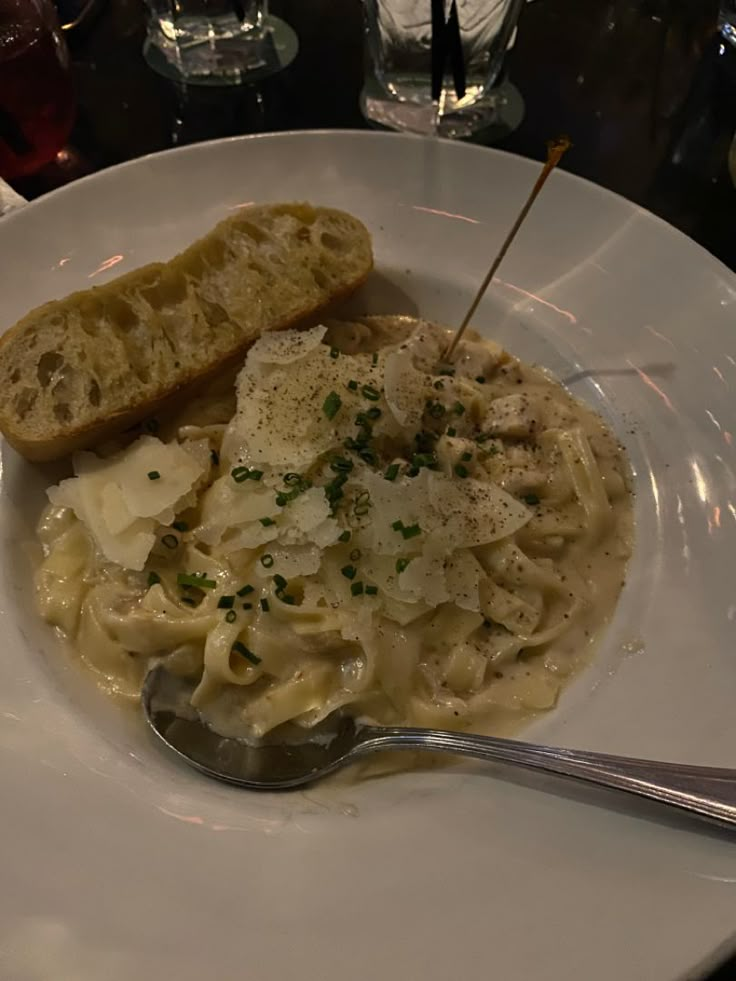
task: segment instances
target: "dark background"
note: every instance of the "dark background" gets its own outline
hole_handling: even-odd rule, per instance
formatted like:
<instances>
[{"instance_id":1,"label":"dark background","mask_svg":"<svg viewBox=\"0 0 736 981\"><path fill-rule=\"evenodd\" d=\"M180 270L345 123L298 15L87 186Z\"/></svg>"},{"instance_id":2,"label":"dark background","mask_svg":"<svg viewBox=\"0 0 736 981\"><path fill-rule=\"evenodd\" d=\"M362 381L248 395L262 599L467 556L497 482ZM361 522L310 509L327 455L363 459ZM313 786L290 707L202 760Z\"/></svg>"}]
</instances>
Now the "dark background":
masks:
<instances>
[{"instance_id":1,"label":"dark background","mask_svg":"<svg viewBox=\"0 0 736 981\"><path fill-rule=\"evenodd\" d=\"M519 128L495 145L538 160L544 157L546 139L568 133L575 144L563 160L563 167L619 193L665 218L736 270L736 190L727 168L728 147L736 129L736 52L716 36L717 0L534 0L522 13L516 45L507 59L505 72L525 100L525 116ZM358 103L363 77L362 18L359 0L272 0L271 11L285 19L299 35L300 53L289 69L257 86L215 89L178 87L153 73L140 55L145 28L142 0L101 0L91 21L68 35L78 99L77 121L68 148L57 164L15 185L26 197L34 197L84 174L152 151L220 136L287 129L366 127ZM736 977L736 957L708 980L733 981Z\"/></svg>"},{"instance_id":2,"label":"dark background","mask_svg":"<svg viewBox=\"0 0 736 981\"><path fill-rule=\"evenodd\" d=\"M522 94L527 112L519 128L495 145L542 160L547 139L565 132L575 143L563 162L564 168L599 183L652 210L687 233L732 268L736 268L736 191L727 169L728 148L736 126L736 52L716 36L717 0L534 0L522 13L516 45L507 58L506 75ZM145 28L142 0L101 0L89 24L69 35L79 107L66 161L36 177L15 183L30 198L83 173L168 147L226 135L298 128L366 127L358 103L363 73L361 0L272 0L271 10L295 28L300 40L300 53L289 69L257 86L213 89L177 86L151 71L140 54Z\"/></svg>"}]
</instances>

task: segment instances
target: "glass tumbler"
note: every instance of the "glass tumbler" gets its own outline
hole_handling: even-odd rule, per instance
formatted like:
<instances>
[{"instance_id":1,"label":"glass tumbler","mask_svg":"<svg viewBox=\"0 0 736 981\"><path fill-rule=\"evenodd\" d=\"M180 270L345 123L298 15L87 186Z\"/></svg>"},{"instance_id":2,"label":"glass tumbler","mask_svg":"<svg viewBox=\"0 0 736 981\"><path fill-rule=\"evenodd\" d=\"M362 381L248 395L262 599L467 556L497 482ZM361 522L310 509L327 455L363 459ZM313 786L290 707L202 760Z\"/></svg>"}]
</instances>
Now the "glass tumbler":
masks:
<instances>
[{"instance_id":1,"label":"glass tumbler","mask_svg":"<svg viewBox=\"0 0 736 981\"><path fill-rule=\"evenodd\" d=\"M720 32L723 37L736 47L736 0L721 0L719 13L718 26Z\"/></svg>"},{"instance_id":2,"label":"glass tumbler","mask_svg":"<svg viewBox=\"0 0 736 981\"><path fill-rule=\"evenodd\" d=\"M390 128L440 136L469 137L496 124L503 94L497 87L505 53L512 39L524 0L364 0L366 43L366 81L361 102L364 115L373 122Z\"/></svg>"},{"instance_id":3,"label":"glass tumbler","mask_svg":"<svg viewBox=\"0 0 736 981\"><path fill-rule=\"evenodd\" d=\"M280 70L292 61L299 49L295 33L285 22L269 14L267 0L146 0L149 14L144 54L151 67L165 76L191 84L210 85L223 85L254 81Z\"/></svg>"},{"instance_id":4,"label":"glass tumbler","mask_svg":"<svg viewBox=\"0 0 736 981\"><path fill-rule=\"evenodd\" d=\"M53 5L49 0L0 0L0 177L11 179L29 175L54 159L69 137L74 118L75 106L68 51L62 35Z\"/></svg>"},{"instance_id":5,"label":"glass tumbler","mask_svg":"<svg viewBox=\"0 0 736 981\"><path fill-rule=\"evenodd\" d=\"M363 114L371 121L390 128L440 136L468 137L492 126L497 122L503 94L497 87L505 53L512 39L525 0L364 0L367 62L366 82L362 98Z\"/></svg>"}]
</instances>

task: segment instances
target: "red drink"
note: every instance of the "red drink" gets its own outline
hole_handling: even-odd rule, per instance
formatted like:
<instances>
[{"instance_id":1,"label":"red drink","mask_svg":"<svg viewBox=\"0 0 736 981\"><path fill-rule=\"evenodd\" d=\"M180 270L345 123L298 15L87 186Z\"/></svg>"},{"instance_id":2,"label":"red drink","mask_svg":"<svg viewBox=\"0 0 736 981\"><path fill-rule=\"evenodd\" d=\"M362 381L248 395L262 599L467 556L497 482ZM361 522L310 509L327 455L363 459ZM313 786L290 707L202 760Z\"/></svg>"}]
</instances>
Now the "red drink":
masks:
<instances>
[{"instance_id":1,"label":"red drink","mask_svg":"<svg viewBox=\"0 0 736 981\"><path fill-rule=\"evenodd\" d=\"M74 101L69 66L69 56L52 8L43 0L0 0L0 177L13 178L30 174L53 159L68 139L74 117Z\"/></svg>"}]
</instances>

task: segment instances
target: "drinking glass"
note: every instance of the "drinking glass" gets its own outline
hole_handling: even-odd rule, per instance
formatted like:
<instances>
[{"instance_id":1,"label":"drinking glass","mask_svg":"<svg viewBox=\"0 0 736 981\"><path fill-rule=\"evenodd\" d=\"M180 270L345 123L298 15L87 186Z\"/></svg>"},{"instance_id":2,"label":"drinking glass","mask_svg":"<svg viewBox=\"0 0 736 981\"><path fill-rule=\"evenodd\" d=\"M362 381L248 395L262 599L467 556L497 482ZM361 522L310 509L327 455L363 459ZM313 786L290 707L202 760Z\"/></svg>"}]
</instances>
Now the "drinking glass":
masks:
<instances>
[{"instance_id":1,"label":"drinking glass","mask_svg":"<svg viewBox=\"0 0 736 981\"><path fill-rule=\"evenodd\" d=\"M147 38L144 47L144 54L150 66L163 75L192 84L212 85L235 84L253 81L280 70L292 61L299 49L295 33L285 22L269 14L267 0L146 0L149 13Z\"/></svg>"},{"instance_id":2,"label":"drinking glass","mask_svg":"<svg viewBox=\"0 0 736 981\"><path fill-rule=\"evenodd\" d=\"M390 128L443 136L466 137L492 126L497 120L503 93L497 86L505 53L517 24L524 0L364 0L367 59L367 74L361 102L364 115L371 121Z\"/></svg>"},{"instance_id":3,"label":"drinking glass","mask_svg":"<svg viewBox=\"0 0 736 981\"><path fill-rule=\"evenodd\" d=\"M53 160L68 138L74 118L74 101L69 56L52 3L48 0L0 0L0 177L11 179L28 175Z\"/></svg>"},{"instance_id":4,"label":"drinking glass","mask_svg":"<svg viewBox=\"0 0 736 981\"><path fill-rule=\"evenodd\" d=\"M736 0L721 0L719 14L718 27L721 35L733 45L736 46Z\"/></svg>"}]
</instances>

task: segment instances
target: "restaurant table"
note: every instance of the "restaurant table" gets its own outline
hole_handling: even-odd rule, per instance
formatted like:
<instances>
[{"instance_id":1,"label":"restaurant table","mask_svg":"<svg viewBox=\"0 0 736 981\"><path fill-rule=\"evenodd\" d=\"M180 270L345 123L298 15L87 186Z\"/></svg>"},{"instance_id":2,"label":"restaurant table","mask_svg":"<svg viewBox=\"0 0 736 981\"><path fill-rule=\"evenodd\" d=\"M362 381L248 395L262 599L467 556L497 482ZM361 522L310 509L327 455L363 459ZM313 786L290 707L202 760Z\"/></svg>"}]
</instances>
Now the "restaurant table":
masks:
<instances>
[{"instance_id":1,"label":"restaurant table","mask_svg":"<svg viewBox=\"0 0 736 981\"><path fill-rule=\"evenodd\" d=\"M732 268L736 270L736 190L726 162L736 126L736 52L716 35L717 0L537 0L524 6L514 47L507 56L504 75L524 99L524 117L513 131L492 134L493 145L531 158L544 159L546 140L565 132L574 141L562 167L627 197L683 231ZM145 26L142 0L110 0L100 3L91 21L69 34L78 103L77 120L67 149L41 173L13 184L28 199L101 168L167 147L235 134L309 128L366 128L359 104L363 70L361 6L359 0L272 0L271 11L286 20L299 35L300 51L292 66L256 85L215 88L177 85L152 72L141 55ZM736 979L735 957L709 977L709 981Z\"/></svg>"}]
</instances>

